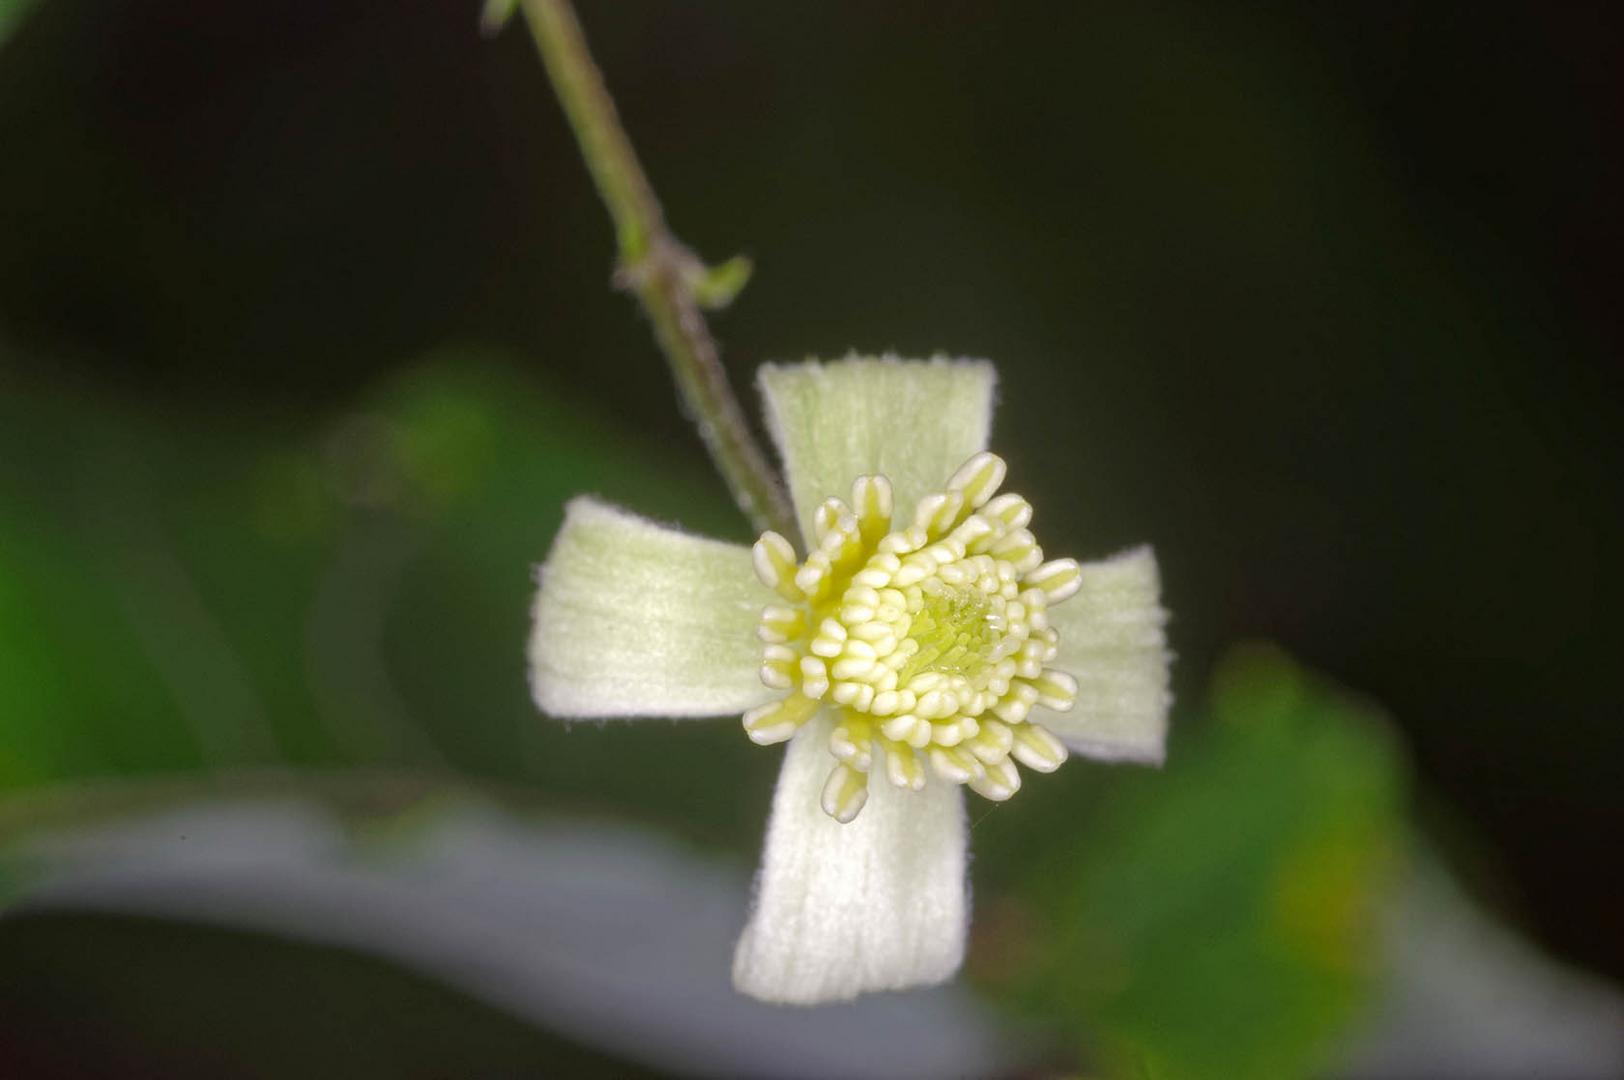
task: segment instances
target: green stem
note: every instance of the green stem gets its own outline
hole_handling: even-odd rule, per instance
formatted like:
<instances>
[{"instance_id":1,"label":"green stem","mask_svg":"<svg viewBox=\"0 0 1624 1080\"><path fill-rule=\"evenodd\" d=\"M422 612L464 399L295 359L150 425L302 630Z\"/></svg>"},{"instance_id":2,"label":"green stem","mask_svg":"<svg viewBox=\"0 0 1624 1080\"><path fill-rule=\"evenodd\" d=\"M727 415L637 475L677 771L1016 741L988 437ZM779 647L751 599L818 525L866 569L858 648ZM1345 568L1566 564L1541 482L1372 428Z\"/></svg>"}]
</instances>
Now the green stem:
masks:
<instances>
[{"instance_id":1,"label":"green stem","mask_svg":"<svg viewBox=\"0 0 1624 1080\"><path fill-rule=\"evenodd\" d=\"M741 283L746 266L738 261L709 271L668 229L660 206L624 130L568 0L520 0L550 78L597 187L616 226L619 254L617 281L634 293L653 325L656 338L716 466L741 507L759 529L771 528L793 539L797 534L789 501L765 454L750 432L741 409L730 388L700 306L722 306Z\"/></svg>"}]
</instances>

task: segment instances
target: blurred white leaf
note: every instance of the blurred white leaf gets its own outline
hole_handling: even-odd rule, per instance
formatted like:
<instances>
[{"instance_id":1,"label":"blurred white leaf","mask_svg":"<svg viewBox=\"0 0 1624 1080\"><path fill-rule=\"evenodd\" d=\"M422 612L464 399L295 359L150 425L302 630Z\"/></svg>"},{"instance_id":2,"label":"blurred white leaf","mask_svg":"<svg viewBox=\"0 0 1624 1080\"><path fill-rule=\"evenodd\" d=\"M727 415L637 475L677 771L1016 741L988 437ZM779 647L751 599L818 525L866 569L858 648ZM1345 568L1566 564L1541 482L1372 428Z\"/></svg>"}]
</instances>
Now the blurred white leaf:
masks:
<instances>
[{"instance_id":1,"label":"blurred white leaf","mask_svg":"<svg viewBox=\"0 0 1624 1080\"><path fill-rule=\"evenodd\" d=\"M1013 1072L1022 1063L986 1011L960 987L873 996L859 1004L809 1009L776 1009L736 994L728 979L734 938L743 922L750 883L738 866L695 855L646 830L600 823L557 821L533 825L484 807L462 805L435 815L417 828L358 843L342 822L317 804L288 801L231 801L196 805L126 822L35 836L0 855L32 868L34 878L13 909L64 908L145 915L255 930L370 952L420 970L566 1037L666 1071L763 1077L976 1076Z\"/></svg>"},{"instance_id":2,"label":"blurred white leaf","mask_svg":"<svg viewBox=\"0 0 1624 1080\"><path fill-rule=\"evenodd\" d=\"M1401 1080L1421 1076L1447 1080L1525 1080L1530 1077L1559 1077L1569 1080L1607 1080L1624 1075L1624 993L1595 977L1559 965L1482 912L1435 861L1422 858L1401 895L1388 937L1390 976L1382 1002L1348 1056L1343 1075L1358 1080Z\"/></svg>"}]
</instances>

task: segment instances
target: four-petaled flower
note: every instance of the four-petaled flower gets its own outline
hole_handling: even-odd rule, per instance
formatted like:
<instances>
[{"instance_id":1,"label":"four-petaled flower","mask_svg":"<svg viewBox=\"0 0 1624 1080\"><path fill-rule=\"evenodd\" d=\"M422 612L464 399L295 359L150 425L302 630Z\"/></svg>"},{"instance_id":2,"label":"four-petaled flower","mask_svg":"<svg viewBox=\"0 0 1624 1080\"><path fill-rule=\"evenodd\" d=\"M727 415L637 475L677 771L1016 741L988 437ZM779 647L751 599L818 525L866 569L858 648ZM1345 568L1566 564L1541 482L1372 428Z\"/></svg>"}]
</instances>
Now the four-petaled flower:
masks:
<instances>
[{"instance_id":1,"label":"four-petaled flower","mask_svg":"<svg viewBox=\"0 0 1624 1080\"><path fill-rule=\"evenodd\" d=\"M539 708L556 718L743 715L746 733L759 744L790 740L774 798L752 916L737 946L733 972L737 989L770 1002L813 1004L943 981L962 963L967 925L965 784L988 799L1007 800L1022 783L1016 763L1048 773L1073 752L1104 760L1161 762L1170 697L1157 568L1148 547L1092 563L1047 559L1028 528L1033 508L1017 494L999 494L1005 463L986 451L996 375L986 362L851 359L826 365L765 366L759 377L769 428L781 454L808 556L798 561L789 539L767 532L752 549L687 535L586 497L573 500L540 576L530 651L532 687Z\"/></svg>"}]
</instances>

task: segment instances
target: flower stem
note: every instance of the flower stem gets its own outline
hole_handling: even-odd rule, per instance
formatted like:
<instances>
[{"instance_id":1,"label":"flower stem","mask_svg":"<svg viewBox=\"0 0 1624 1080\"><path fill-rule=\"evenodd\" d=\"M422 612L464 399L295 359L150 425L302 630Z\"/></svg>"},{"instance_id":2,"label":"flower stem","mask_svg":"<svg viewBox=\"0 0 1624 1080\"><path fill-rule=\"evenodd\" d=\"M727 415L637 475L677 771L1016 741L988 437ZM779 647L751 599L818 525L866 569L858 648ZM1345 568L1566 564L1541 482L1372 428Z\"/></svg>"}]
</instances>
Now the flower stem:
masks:
<instances>
[{"instance_id":1,"label":"flower stem","mask_svg":"<svg viewBox=\"0 0 1624 1080\"><path fill-rule=\"evenodd\" d=\"M578 142L587 165L616 228L620 256L616 282L634 293L653 325L656 338L714 462L744 512L759 529L771 528L790 538L797 535L787 496L769 461L751 433L721 365L717 348L701 309L724 306L742 286L750 264L739 258L710 270L670 232L657 199L624 130L568 0L520 0L551 81Z\"/></svg>"}]
</instances>

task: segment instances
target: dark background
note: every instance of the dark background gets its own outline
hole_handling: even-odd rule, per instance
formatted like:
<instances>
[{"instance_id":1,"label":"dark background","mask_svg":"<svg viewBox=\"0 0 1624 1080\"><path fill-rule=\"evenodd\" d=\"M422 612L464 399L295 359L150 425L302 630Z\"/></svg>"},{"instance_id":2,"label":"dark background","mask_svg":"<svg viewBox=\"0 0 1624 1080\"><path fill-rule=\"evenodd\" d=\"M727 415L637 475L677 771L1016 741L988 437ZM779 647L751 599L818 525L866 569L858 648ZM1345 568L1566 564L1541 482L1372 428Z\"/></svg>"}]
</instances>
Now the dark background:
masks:
<instances>
[{"instance_id":1,"label":"dark background","mask_svg":"<svg viewBox=\"0 0 1624 1080\"><path fill-rule=\"evenodd\" d=\"M1475 887L1565 959L1624 976L1624 931L1613 873L1624 810L1619 788L1618 349L1621 33L1611 5L754 4L583 3L582 19L677 233L711 258L750 253L758 274L716 328L741 393L759 361L881 350L985 356L999 362L1004 393L994 439L1045 519L1087 556L1150 539L1163 563L1181 702L1196 702L1224 645L1264 637L1387 707L1414 753L1419 817ZM566 406L614 421L685 471L712 508L720 496L631 301L610 291L611 233L522 26L482 41L469 3L199 4L195 2L46 2L0 53L0 336L13 389L157 422L321 436L383 379L447 344L490 353ZM422 755L478 778L533 783L508 754L440 741ZM47 459L22 454L2 474L15 488L55 489ZM746 526L707 510L698 523L746 539ZM681 498L647 508L681 519Z\"/></svg>"}]
</instances>

